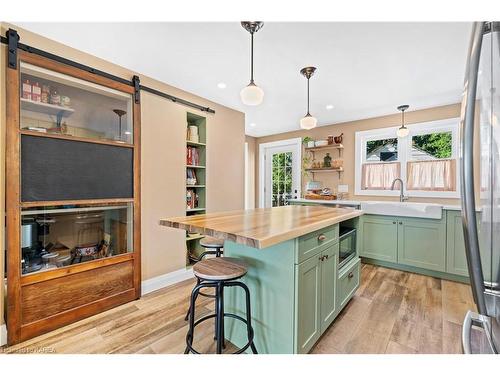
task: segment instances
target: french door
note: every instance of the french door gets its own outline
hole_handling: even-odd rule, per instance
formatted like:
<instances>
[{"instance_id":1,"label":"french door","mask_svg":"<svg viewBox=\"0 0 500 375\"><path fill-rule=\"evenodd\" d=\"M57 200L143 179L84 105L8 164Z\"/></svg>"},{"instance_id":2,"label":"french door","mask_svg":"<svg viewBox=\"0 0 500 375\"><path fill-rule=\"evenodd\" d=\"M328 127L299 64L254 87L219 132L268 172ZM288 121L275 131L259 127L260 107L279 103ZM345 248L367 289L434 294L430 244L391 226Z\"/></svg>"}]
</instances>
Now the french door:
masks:
<instances>
[{"instance_id":1,"label":"french door","mask_svg":"<svg viewBox=\"0 0 500 375\"><path fill-rule=\"evenodd\" d=\"M277 207L287 205L290 198L300 198L300 192L301 146L300 140L290 140L289 144L277 145L270 145L264 148L264 183L262 184L264 200L260 202L266 207Z\"/></svg>"}]
</instances>

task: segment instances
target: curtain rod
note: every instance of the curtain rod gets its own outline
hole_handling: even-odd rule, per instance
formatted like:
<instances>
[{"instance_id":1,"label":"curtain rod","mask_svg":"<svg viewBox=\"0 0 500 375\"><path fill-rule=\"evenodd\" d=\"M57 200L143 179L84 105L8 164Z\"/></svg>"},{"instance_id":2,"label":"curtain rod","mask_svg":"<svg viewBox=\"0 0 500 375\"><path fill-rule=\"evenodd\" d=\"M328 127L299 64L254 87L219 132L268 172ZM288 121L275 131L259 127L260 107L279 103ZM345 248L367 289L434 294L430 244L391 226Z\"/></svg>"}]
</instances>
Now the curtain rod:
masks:
<instances>
[{"instance_id":1,"label":"curtain rod","mask_svg":"<svg viewBox=\"0 0 500 375\"><path fill-rule=\"evenodd\" d=\"M16 51L12 49L8 40L15 37L14 43L18 49L44 57L97 75L124 84L135 87L136 91L141 90L163 97L177 103L209 113L215 113L215 111L209 107L202 106L184 99L180 98L174 96L153 88L139 84L139 77L135 76L133 80L128 80L111 74L60 56L19 42L19 36L15 30L10 29L6 32L8 37L0 36L0 42L9 46L8 56L9 55L17 55Z\"/></svg>"}]
</instances>

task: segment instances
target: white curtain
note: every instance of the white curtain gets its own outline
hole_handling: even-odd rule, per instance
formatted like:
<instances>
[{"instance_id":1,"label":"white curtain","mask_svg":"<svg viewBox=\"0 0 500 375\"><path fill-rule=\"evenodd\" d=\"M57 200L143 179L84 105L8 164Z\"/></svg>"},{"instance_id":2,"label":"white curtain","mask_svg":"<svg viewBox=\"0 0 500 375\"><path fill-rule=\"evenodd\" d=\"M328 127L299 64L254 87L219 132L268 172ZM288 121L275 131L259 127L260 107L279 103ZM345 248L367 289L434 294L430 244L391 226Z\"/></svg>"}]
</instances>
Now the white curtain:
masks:
<instances>
[{"instance_id":1,"label":"white curtain","mask_svg":"<svg viewBox=\"0 0 500 375\"><path fill-rule=\"evenodd\" d=\"M392 182L396 178L400 178L400 162L385 162L383 163L366 163L362 165L362 190L390 190Z\"/></svg>"},{"instance_id":2,"label":"white curtain","mask_svg":"<svg viewBox=\"0 0 500 375\"><path fill-rule=\"evenodd\" d=\"M445 191L456 191L456 159L444 159L440 160L418 161L407 162L407 189L410 190Z\"/></svg>"}]
</instances>

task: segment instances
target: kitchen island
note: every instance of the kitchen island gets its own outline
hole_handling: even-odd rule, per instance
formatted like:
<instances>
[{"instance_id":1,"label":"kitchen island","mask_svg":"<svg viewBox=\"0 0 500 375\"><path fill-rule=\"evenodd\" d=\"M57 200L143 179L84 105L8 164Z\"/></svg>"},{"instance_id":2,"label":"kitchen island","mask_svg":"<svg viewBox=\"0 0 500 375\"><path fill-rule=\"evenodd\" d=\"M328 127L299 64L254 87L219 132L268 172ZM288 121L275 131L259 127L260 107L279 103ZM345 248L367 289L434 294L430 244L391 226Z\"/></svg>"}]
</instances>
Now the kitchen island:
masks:
<instances>
[{"instance_id":1,"label":"kitchen island","mask_svg":"<svg viewBox=\"0 0 500 375\"><path fill-rule=\"evenodd\" d=\"M339 268L339 228L357 229L362 211L352 209L309 206L285 206L273 208L237 211L164 219L159 221L161 225L200 233L225 240L224 255L244 259L248 266L248 272L242 281L250 288L252 309L252 322L255 332L255 344L259 353L307 353L351 298L359 285L360 267L357 244L354 256ZM246 341L246 327L241 322L227 319L225 323L226 338L237 346L242 346ZM240 290L231 287L225 294L225 311L244 315L244 300Z\"/></svg>"}]
</instances>

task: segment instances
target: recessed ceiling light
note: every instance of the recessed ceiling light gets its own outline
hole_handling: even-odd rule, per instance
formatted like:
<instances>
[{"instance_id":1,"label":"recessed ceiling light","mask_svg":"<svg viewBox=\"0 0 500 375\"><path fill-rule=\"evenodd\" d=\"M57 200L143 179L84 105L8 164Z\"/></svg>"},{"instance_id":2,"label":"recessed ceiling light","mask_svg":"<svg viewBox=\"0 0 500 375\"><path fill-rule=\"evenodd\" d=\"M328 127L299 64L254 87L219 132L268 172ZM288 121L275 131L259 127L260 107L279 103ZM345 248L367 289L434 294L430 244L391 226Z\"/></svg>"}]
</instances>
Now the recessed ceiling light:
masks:
<instances>
[{"instance_id":1,"label":"recessed ceiling light","mask_svg":"<svg viewBox=\"0 0 500 375\"><path fill-rule=\"evenodd\" d=\"M221 89L224 89L228 86L223 82L221 82L217 84L217 87Z\"/></svg>"},{"instance_id":2,"label":"recessed ceiling light","mask_svg":"<svg viewBox=\"0 0 500 375\"><path fill-rule=\"evenodd\" d=\"M326 105L326 109L329 110L333 109L335 107L331 104L327 104L329 105Z\"/></svg>"},{"instance_id":3,"label":"recessed ceiling light","mask_svg":"<svg viewBox=\"0 0 500 375\"><path fill-rule=\"evenodd\" d=\"M250 123L249 126L251 127L255 127L256 125L256 123Z\"/></svg>"}]
</instances>

